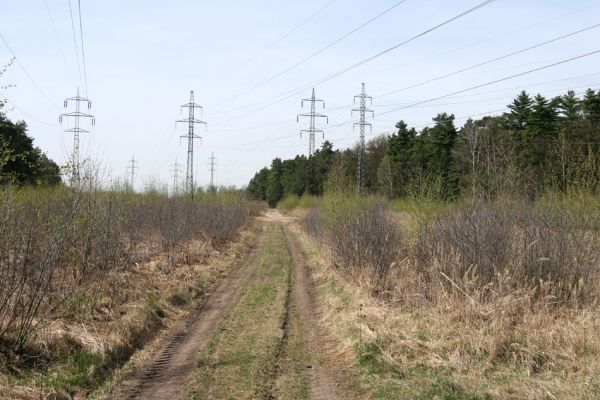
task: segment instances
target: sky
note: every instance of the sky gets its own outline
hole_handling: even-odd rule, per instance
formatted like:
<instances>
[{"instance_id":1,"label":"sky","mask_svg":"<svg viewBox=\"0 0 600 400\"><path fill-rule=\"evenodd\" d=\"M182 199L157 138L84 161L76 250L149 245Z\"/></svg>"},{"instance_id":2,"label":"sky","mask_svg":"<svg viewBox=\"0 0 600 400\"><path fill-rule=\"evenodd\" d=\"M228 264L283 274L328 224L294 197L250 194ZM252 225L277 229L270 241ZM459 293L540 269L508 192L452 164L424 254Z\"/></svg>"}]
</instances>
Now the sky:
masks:
<instances>
[{"instance_id":1,"label":"sky","mask_svg":"<svg viewBox=\"0 0 600 400\"><path fill-rule=\"evenodd\" d=\"M35 144L61 165L66 163L73 148L73 135L63 132L73 126L66 118L61 125L58 116L73 109L64 110L62 100L74 96L78 90L93 103L89 113L96 117L94 127L82 119L81 126L91 131L81 138L81 155L101 165L104 182L126 179L128 162L133 156L137 162L136 188L140 190L151 185L173 185L172 166L176 161L184 167L187 155L186 125L174 122L188 117L180 106L188 102L193 89L196 102L205 108L195 116L208 124L195 129L201 138L194 146L194 171L196 186L209 184L208 160L212 153L217 160L215 180L218 185L243 186L275 157L286 159L308 152L308 138L299 132L308 126L308 120L297 121L296 115L303 112L300 99L310 97L313 86L326 108L317 110L330 118L317 123L337 149L354 146L359 132L353 129L352 104L364 81L375 115L367 138L392 132L399 119L421 130L438 112L454 113L458 127L470 116L501 113L520 90L552 97L573 90L580 94L588 88L600 89L600 54L594 54L468 91L473 87L600 50L600 27L589 28L600 23L600 1L529 0L497 0L356 67L358 63L406 41L478 5L484 0L404 0L383 0L223 1L185 0L160 1L150 0L81 0L81 31L77 0L67 0L0 0L0 36L0 65L6 64L15 55L18 59L0 79L0 86L16 85L0 91L0 98L9 99L3 111L13 120L25 120ZM588 28L583 32L492 62L488 61ZM486 64L461 73L449 74L482 63ZM317 147L324 139L317 136Z\"/></svg>"}]
</instances>

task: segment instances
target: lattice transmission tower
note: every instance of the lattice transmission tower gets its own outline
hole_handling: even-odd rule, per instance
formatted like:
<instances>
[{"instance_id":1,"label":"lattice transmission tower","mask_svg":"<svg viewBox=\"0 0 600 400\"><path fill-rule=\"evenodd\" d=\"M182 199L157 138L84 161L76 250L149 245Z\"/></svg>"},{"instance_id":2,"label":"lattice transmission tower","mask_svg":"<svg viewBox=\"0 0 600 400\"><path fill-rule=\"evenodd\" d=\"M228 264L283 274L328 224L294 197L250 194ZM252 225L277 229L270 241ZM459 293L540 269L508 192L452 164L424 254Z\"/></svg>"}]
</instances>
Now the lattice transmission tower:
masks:
<instances>
[{"instance_id":1,"label":"lattice transmission tower","mask_svg":"<svg viewBox=\"0 0 600 400\"><path fill-rule=\"evenodd\" d=\"M359 126L360 130L359 147L357 171L357 193L362 194L364 189L365 177L365 127L369 127L372 131L372 124L367 122L366 119L367 114L371 114L374 119L374 111L367 108L367 102L368 100L372 106L372 97L366 94L365 85L363 82L362 87L361 94L354 96L354 103L355 105L358 98L359 102L359 108L352 109L351 113L353 116L355 112L358 112L360 117L359 122L354 122L354 127Z\"/></svg>"},{"instance_id":2,"label":"lattice transmission tower","mask_svg":"<svg viewBox=\"0 0 600 400\"><path fill-rule=\"evenodd\" d=\"M173 180L173 187L172 191L173 195L177 194L179 190L179 175L181 172L181 166L176 159L174 164L171 165L172 169L169 171L173 174L171 176Z\"/></svg>"},{"instance_id":3,"label":"lattice transmission tower","mask_svg":"<svg viewBox=\"0 0 600 400\"><path fill-rule=\"evenodd\" d=\"M209 162L210 182L209 191L214 192L216 191L215 184L214 176L216 171L216 166L217 166L216 162L216 158L212 152L209 158Z\"/></svg>"},{"instance_id":4,"label":"lattice transmission tower","mask_svg":"<svg viewBox=\"0 0 600 400\"><path fill-rule=\"evenodd\" d=\"M304 106L305 101L310 103L310 112L308 113L298 114L297 118L297 122L299 122L300 117L306 117L310 118L310 124L308 129L304 129L300 131L300 135L302 138L302 133L304 132L309 134L309 147L308 156L310 157L315 151L315 133L322 133L324 139L324 131L316 128L316 118L326 118L328 124L328 116L320 113L316 112L316 103L322 103L322 108L325 108L325 104L324 100L318 99L315 96L315 90L313 87L311 98L306 99L302 99L301 103L301 107L305 107Z\"/></svg>"},{"instance_id":5,"label":"lattice transmission tower","mask_svg":"<svg viewBox=\"0 0 600 400\"><path fill-rule=\"evenodd\" d=\"M81 111L81 106L83 102L89 111L91 108L91 100L81 97L79 93L79 88L77 88L77 95L74 97L68 98L64 100L64 107L67 108L70 102L75 103L75 111L59 115L59 122L62 123L64 117L70 118L74 118L74 127L65 131L68 133L73 133L74 140L73 151L71 157L71 184L74 186L78 185L80 181L80 164L79 160L80 138L80 133L88 133L90 131L80 128L80 118L87 118L91 119L91 124L95 126L95 118L94 116Z\"/></svg>"},{"instance_id":6,"label":"lattice transmission tower","mask_svg":"<svg viewBox=\"0 0 600 400\"><path fill-rule=\"evenodd\" d=\"M134 183L135 175L137 174L135 170L139 168L136 164L139 162L136 160L132 154L132 158L128 161L128 166L127 168L129 172L130 182L130 186L132 191L135 191Z\"/></svg>"},{"instance_id":7,"label":"lattice transmission tower","mask_svg":"<svg viewBox=\"0 0 600 400\"><path fill-rule=\"evenodd\" d=\"M193 164L194 156L194 139L200 139L202 138L194 133L195 124L202 124L207 126L206 122L196 119L195 118L195 110L198 109L202 110L204 108L194 102L194 91L190 91L190 99L189 103L183 105L180 107L188 109L188 118L176 121L178 123L188 123L188 134L180 136L183 138L187 138L188 140L186 175L185 188L190 194L193 201L195 191L194 184Z\"/></svg>"}]
</instances>

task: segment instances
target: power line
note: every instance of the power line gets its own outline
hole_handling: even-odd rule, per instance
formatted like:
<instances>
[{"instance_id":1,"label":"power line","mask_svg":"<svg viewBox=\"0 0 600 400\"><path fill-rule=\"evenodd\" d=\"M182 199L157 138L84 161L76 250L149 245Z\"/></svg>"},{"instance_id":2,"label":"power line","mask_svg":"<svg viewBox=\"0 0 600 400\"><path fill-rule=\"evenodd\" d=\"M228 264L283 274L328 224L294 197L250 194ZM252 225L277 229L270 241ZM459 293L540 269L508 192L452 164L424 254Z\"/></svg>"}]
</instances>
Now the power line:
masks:
<instances>
[{"instance_id":1,"label":"power line","mask_svg":"<svg viewBox=\"0 0 600 400\"><path fill-rule=\"evenodd\" d=\"M524 85L514 86L507 88L493 90L471 94L467 94L459 96L452 96L457 98L483 95L503 92L515 90L521 90L524 88L532 87L549 84L590 77L600 75L600 72L575 76L554 80L540 82ZM384 104L379 104L380 107L396 107L402 105L410 104L413 102L402 102L404 103Z\"/></svg>"},{"instance_id":2,"label":"power line","mask_svg":"<svg viewBox=\"0 0 600 400\"><path fill-rule=\"evenodd\" d=\"M235 68L216 80L219 81L231 75L250 63L280 43L292 34L297 31L313 19L320 14L332 4L337 0L331 0L311 15L282 36L245 61L241 63Z\"/></svg>"},{"instance_id":3,"label":"power line","mask_svg":"<svg viewBox=\"0 0 600 400\"><path fill-rule=\"evenodd\" d=\"M215 125L221 124L247 116L256 112L270 107L296 95L310 87L317 86L363 65L394 50L419 38L478 10L494 2L496 0L487 0L477 5L418 34L408 39L371 56L347 67L311 83L298 88L274 98L253 104L256 105L270 101L272 102L248 112L244 113L216 123Z\"/></svg>"},{"instance_id":4,"label":"power line","mask_svg":"<svg viewBox=\"0 0 600 400\"><path fill-rule=\"evenodd\" d=\"M80 29L81 49L82 53L83 69L84 78L85 90L86 95L88 95L87 73L86 68L86 64L85 51L83 33L82 21L81 6L81 0L78 0L78 4L79 24Z\"/></svg>"},{"instance_id":5,"label":"power line","mask_svg":"<svg viewBox=\"0 0 600 400\"><path fill-rule=\"evenodd\" d=\"M56 124L53 124L43 121L31 114L26 111L11 100L2 94L0 94L0 95L4 100L6 102L12 105L12 107L23 114L24 115L39 123L43 125L50 126L56 126Z\"/></svg>"},{"instance_id":6,"label":"power line","mask_svg":"<svg viewBox=\"0 0 600 400\"><path fill-rule=\"evenodd\" d=\"M503 108L470 115L458 117L455 117L455 120L463 120L477 117L482 116L492 116L491 113L492 114L509 111L511 109L507 107L503 107ZM417 128L421 128L426 127L433 124L435 122L427 122L429 123L424 123L419 125L415 125L411 127ZM586 92L577 92L574 94L578 96L583 94ZM561 89L562 92L565 89ZM553 92L555 91L551 91L549 92ZM570 90L569 88L567 91Z\"/></svg>"},{"instance_id":7,"label":"power line","mask_svg":"<svg viewBox=\"0 0 600 400\"><path fill-rule=\"evenodd\" d=\"M85 89L85 86L82 77L82 73L81 69L79 53L77 40L76 37L75 23L74 22L72 6L71 0L68 1L69 5L70 17L73 36L74 46L75 51L78 70L79 74L79 79L81 84Z\"/></svg>"},{"instance_id":8,"label":"power line","mask_svg":"<svg viewBox=\"0 0 600 400\"><path fill-rule=\"evenodd\" d=\"M53 101L41 88L37 83L32 77L15 53L3 35L0 32L0 38L3 42L6 47L12 55L19 66L38 91L45 99L55 107L60 108L60 106Z\"/></svg>"},{"instance_id":9,"label":"power line","mask_svg":"<svg viewBox=\"0 0 600 400\"><path fill-rule=\"evenodd\" d=\"M320 54L339 43L353 34L380 18L405 2L407 0L402 0L395 3L395 4L381 12L367 21L345 34L308 56L267 79L255 85L244 91L226 99L212 106L213 107L217 107L240 97L260 87L261 87L301 65Z\"/></svg>"},{"instance_id":10,"label":"power line","mask_svg":"<svg viewBox=\"0 0 600 400\"><path fill-rule=\"evenodd\" d=\"M500 92L504 92L512 90L519 90L527 87L531 87L577 79L600 75L600 71L599 73L585 74L559 79L534 83L526 85L515 86L508 88L458 96L452 96L458 98L467 96L491 94ZM248 150L248 146L259 144L268 143L296 137L296 135L284 135L286 136L281 136L258 141L241 143L230 146L207 146L207 148L233 150ZM329 125L328 129L332 129L338 127L348 125L355 120L350 120L333 125ZM349 105L345 105L342 107L328 108L328 110L345 108ZM396 107L399 104L391 104L384 107ZM562 91L570 89L558 89L555 91ZM407 103L400 103L403 105L412 104L412 102ZM257 150L264 150L268 148L260 148ZM451 104L436 104L439 105L453 105ZM583 85L582 87L586 87L591 85ZM379 104L380 108L385 106L380 104ZM288 147L279 147L283 149Z\"/></svg>"},{"instance_id":11,"label":"power line","mask_svg":"<svg viewBox=\"0 0 600 400\"><path fill-rule=\"evenodd\" d=\"M251 127L238 128L226 129L212 130L212 132L236 132L243 131L254 130L281 125L287 124L291 123L289 119L288 119L280 121Z\"/></svg>"},{"instance_id":12,"label":"power line","mask_svg":"<svg viewBox=\"0 0 600 400\"><path fill-rule=\"evenodd\" d=\"M600 4L600 2L596 1L583 7L578 8L569 12L560 14L550 18L546 19L506 32L478 41L468 44L464 46L458 47L418 60L406 63L400 66L403 67L418 64L438 58L450 54L483 44L516 33L526 30L575 14L596 6ZM386 68L386 69L370 73L369 76L387 71L391 68ZM393 67L396 71L398 67Z\"/></svg>"},{"instance_id":13,"label":"power line","mask_svg":"<svg viewBox=\"0 0 600 400\"><path fill-rule=\"evenodd\" d=\"M503 55L480 63L466 67L456 71L449 73L427 80L379 95L378 98L384 97L417 87L443 79L465 72L511 57L537 48L553 43L566 38L571 37L598 27L600 26L600 24L596 24L546 41Z\"/></svg>"},{"instance_id":14,"label":"power line","mask_svg":"<svg viewBox=\"0 0 600 400\"><path fill-rule=\"evenodd\" d=\"M379 115L387 114L405 109L414 107L423 104L438 100L474 90L483 87L491 85L526 75L556 66L577 60L600 53L600 49L577 56L540 67L505 77L481 84L440 96L434 98L421 101L402 107L380 113Z\"/></svg>"},{"instance_id":15,"label":"power line","mask_svg":"<svg viewBox=\"0 0 600 400\"><path fill-rule=\"evenodd\" d=\"M65 67L69 68L69 64L67 63L65 54L61 45L56 28L48 2L48 0L44 0L51 27L55 41ZM76 86L77 84L73 77L69 71L68 75L75 85Z\"/></svg>"}]
</instances>

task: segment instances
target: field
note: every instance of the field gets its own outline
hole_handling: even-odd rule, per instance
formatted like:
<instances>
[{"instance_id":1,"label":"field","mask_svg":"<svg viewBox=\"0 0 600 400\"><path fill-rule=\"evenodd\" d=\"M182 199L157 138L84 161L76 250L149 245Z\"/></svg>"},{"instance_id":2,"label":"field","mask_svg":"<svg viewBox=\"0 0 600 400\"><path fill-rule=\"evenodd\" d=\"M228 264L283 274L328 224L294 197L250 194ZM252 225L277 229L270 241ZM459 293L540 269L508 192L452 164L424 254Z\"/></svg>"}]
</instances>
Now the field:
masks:
<instances>
[{"instance_id":1,"label":"field","mask_svg":"<svg viewBox=\"0 0 600 400\"><path fill-rule=\"evenodd\" d=\"M215 399L226 398L333 399L512 399L597 398L600 388L598 310L600 243L597 238L600 202L585 194L544 196L535 202L507 199L485 203L414 200L390 201L370 197L336 196L282 203L282 211L261 211L262 206L231 193L209 194L193 202L150 193L137 195L125 192L75 192L63 189L50 190L8 189L3 192L2 322L2 366L0 385L1 398L92 398L96 399L151 398Z\"/></svg>"}]
</instances>

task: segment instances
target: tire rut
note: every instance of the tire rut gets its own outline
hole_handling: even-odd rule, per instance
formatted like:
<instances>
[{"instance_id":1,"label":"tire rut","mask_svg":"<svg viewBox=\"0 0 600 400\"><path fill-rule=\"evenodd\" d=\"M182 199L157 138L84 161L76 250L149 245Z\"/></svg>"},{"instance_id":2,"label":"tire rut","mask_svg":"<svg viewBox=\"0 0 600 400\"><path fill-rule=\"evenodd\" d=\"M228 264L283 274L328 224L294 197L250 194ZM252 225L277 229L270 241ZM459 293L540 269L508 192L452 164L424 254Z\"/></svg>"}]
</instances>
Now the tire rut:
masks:
<instances>
[{"instance_id":1,"label":"tire rut","mask_svg":"<svg viewBox=\"0 0 600 400\"><path fill-rule=\"evenodd\" d=\"M252 271L252 261L263 244L264 230L255 244L246 256L244 260L225 277L214 292L199 306L197 311L185 322L183 327L178 328L171 334L158 354L132 377L124 382L111 399L120 400L145 399L143 400L176 399L182 395L196 366L199 352L209 341L213 337L220 321L228 309L233 303L242 284L248 280Z\"/></svg>"},{"instance_id":2,"label":"tire rut","mask_svg":"<svg viewBox=\"0 0 600 400\"><path fill-rule=\"evenodd\" d=\"M306 339L306 350L311 358L311 363L305 369L310 386L311 398L317 400L325 400L351 399L355 397L342 391L338 384L341 380L339 368L329 365L321 365L314 356L323 352L325 342L320 336L313 286L307 264L299 245L291 232L286 227L285 231L286 243L292 259L294 272L292 298L298 312L299 321L305 333Z\"/></svg>"}]
</instances>

